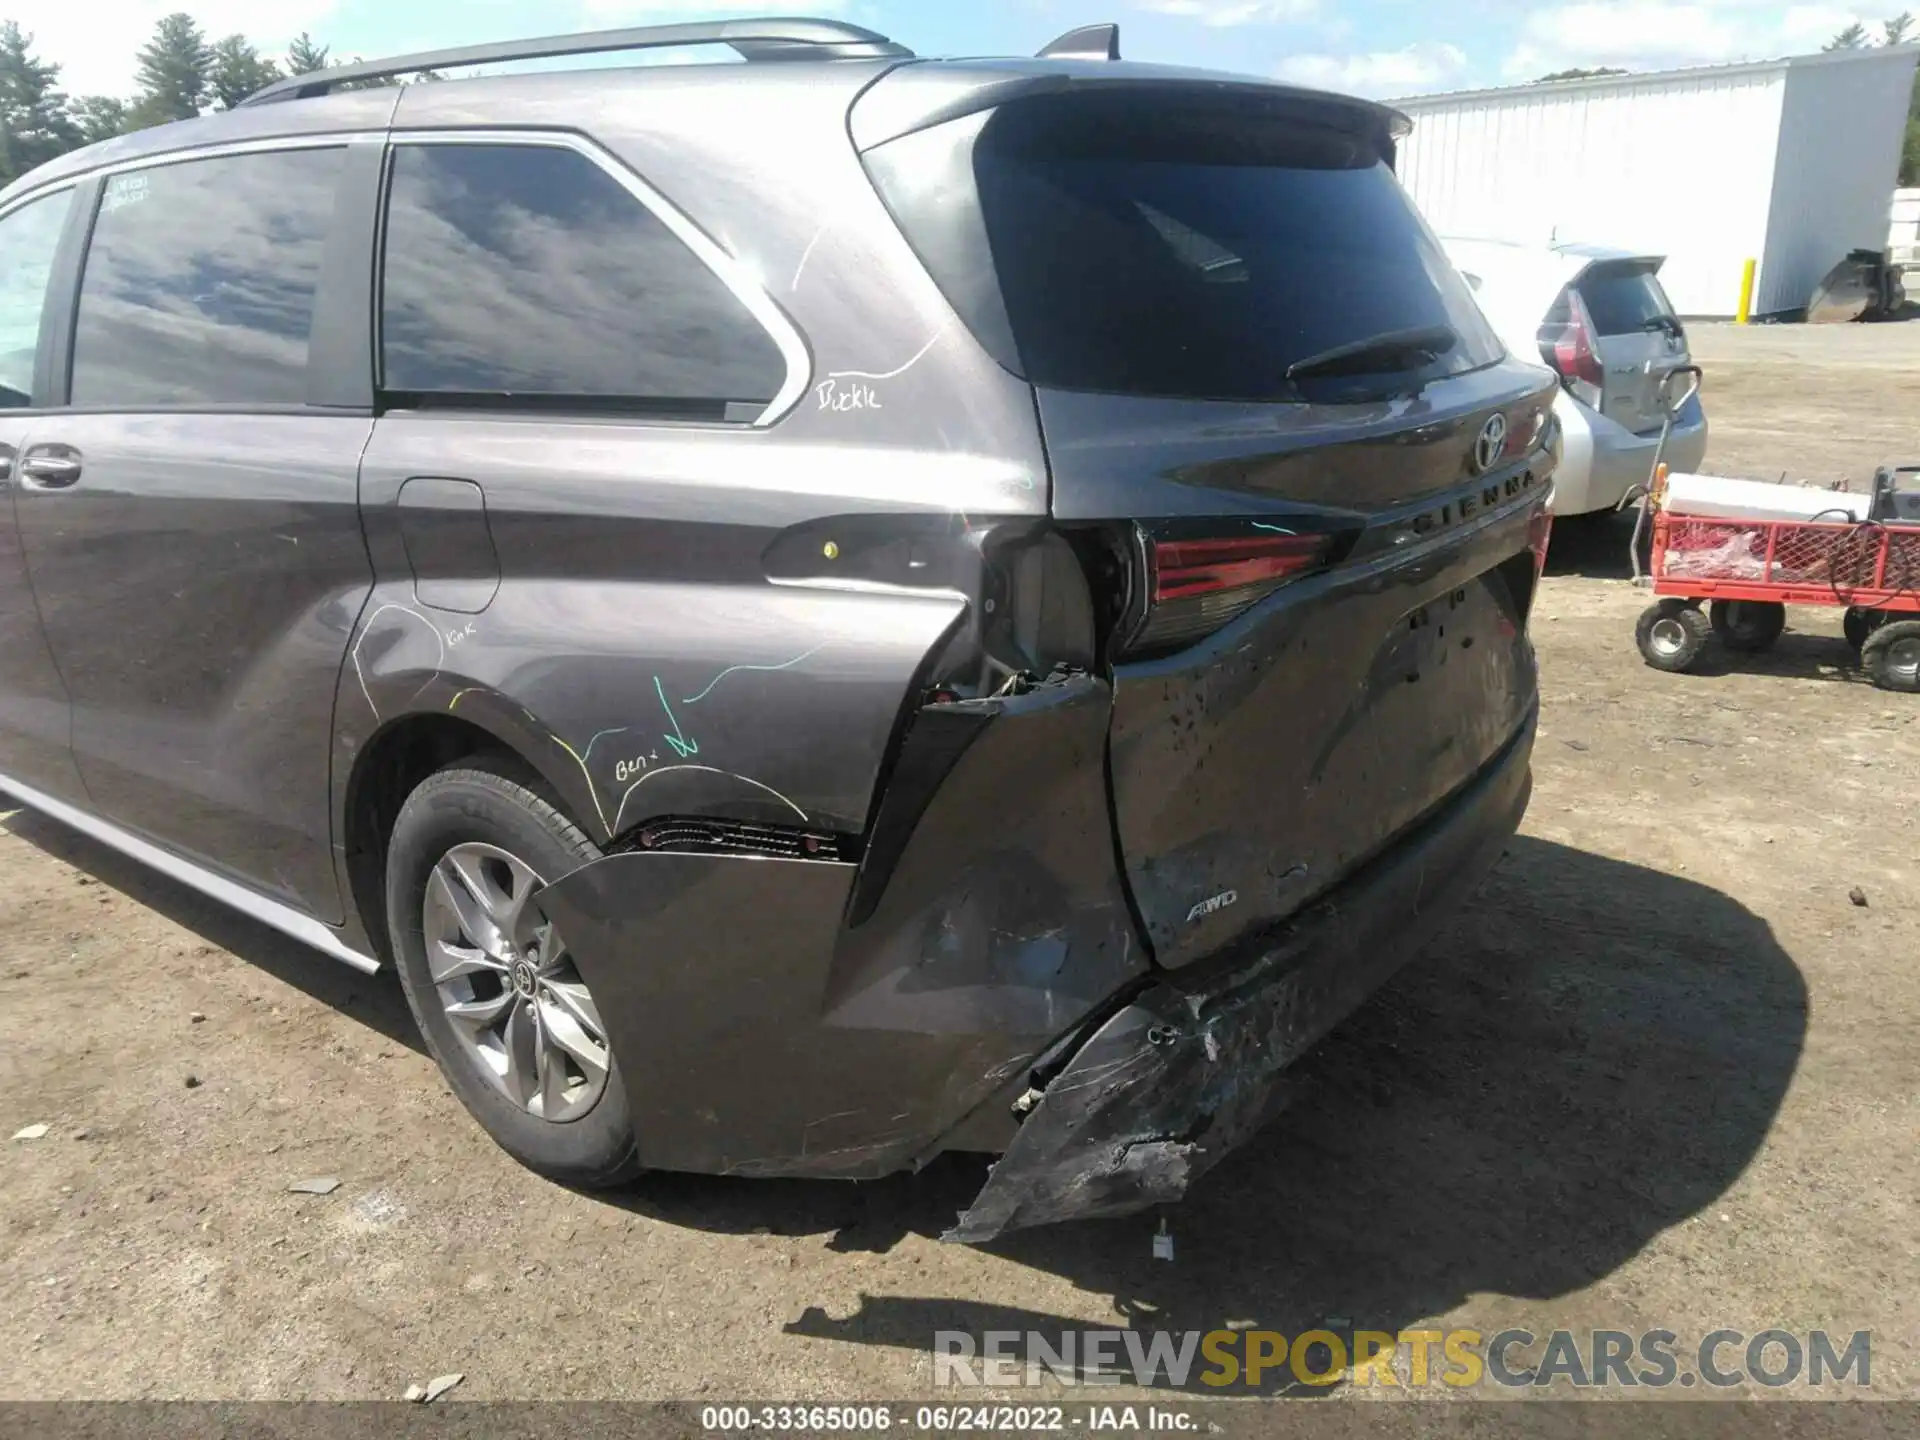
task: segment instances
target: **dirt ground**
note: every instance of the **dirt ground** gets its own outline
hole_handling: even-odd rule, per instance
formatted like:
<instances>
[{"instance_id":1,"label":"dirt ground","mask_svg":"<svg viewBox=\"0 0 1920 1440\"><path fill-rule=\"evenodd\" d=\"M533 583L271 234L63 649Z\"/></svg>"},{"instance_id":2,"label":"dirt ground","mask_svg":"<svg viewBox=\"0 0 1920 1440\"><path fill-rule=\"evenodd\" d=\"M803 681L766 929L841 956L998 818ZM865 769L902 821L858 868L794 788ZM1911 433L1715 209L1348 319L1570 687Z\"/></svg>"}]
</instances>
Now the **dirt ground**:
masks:
<instances>
[{"instance_id":1,"label":"dirt ground","mask_svg":"<svg viewBox=\"0 0 1920 1440\"><path fill-rule=\"evenodd\" d=\"M1670 1328L1686 1342L1715 1327L1873 1330L1873 1393L1920 1397L1920 799L1920 700L1876 692L1854 673L1833 611L1799 611L1773 656L1684 678L1645 669L1630 636L1643 597L1622 581L1617 527L1563 529L1535 619L1545 695L1532 812L1506 859L1457 924L1309 1058L1298 1103L1173 1214L1174 1264L1151 1259L1147 1219L1053 1227L972 1251L933 1239L981 1180L980 1162L953 1158L917 1175L862 1186L655 1176L618 1198L573 1195L516 1167L465 1117L422 1052L396 986L323 960L25 811L7 816L0 845L0 1136L43 1122L44 1139L0 1141L0 1396L396 1398L411 1381L463 1371L459 1397L876 1399L927 1392L935 1329L1254 1325L1291 1334L1327 1319L1363 1328ZM1698 328L1717 471L1864 482L1877 462L1920 458L1920 325L1829 330ZM321 1175L343 1182L326 1197L288 1194L289 1183Z\"/></svg>"}]
</instances>

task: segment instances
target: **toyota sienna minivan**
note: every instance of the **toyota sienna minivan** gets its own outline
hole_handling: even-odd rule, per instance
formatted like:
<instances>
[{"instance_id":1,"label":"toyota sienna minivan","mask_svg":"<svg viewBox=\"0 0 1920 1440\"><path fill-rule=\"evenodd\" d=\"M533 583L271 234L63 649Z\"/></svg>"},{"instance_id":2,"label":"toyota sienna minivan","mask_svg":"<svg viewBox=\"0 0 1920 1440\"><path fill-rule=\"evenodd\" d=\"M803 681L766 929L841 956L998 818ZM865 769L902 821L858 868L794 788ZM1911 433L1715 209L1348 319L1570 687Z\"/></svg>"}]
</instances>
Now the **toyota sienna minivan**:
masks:
<instances>
[{"instance_id":1,"label":"toyota sienna minivan","mask_svg":"<svg viewBox=\"0 0 1920 1440\"><path fill-rule=\"evenodd\" d=\"M609 1186L651 1167L744 1175L879 1176L954 1149L1000 1155L953 1239L1170 1201L1268 1115L1277 1075L1413 951L1491 866L1526 806L1537 693L1527 622L1550 520L1553 377L1504 351L1393 173L1404 117L1377 104L1250 79L1118 61L1110 28L1076 31L1035 59L926 60L850 24L778 20L678 26L484 46L290 77L228 112L123 136L51 161L0 194L0 789L352 966L394 969L451 1089L511 1155L563 1182ZM742 61L379 84L416 69L671 45L729 46Z\"/></svg>"}]
</instances>

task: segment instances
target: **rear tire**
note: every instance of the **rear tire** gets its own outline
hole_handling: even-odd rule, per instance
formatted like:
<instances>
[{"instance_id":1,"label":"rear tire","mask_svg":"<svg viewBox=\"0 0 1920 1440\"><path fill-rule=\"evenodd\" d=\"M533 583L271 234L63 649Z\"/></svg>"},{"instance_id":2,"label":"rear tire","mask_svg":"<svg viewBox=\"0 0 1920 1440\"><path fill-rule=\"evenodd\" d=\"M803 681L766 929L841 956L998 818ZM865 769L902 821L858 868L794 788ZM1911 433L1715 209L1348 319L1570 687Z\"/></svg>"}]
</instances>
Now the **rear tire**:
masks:
<instances>
[{"instance_id":1,"label":"rear tire","mask_svg":"<svg viewBox=\"0 0 1920 1440\"><path fill-rule=\"evenodd\" d=\"M1784 605L1776 602L1714 600L1709 608L1712 628L1723 644L1733 651L1756 653L1770 649L1785 628L1786 614Z\"/></svg>"},{"instance_id":2,"label":"rear tire","mask_svg":"<svg viewBox=\"0 0 1920 1440\"><path fill-rule=\"evenodd\" d=\"M1703 653L1712 634L1712 627L1706 616L1696 607L1678 598L1664 598L1643 611L1636 626L1636 643L1645 662L1654 668L1669 672L1682 672L1691 668Z\"/></svg>"},{"instance_id":3,"label":"rear tire","mask_svg":"<svg viewBox=\"0 0 1920 1440\"><path fill-rule=\"evenodd\" d=\"M395 822L388 847L386 901L396 969L420 1032L454 1093L497 1144L530 1168L563 1183L589 1187L618 1185L641 1173L630 1108L599 1010L557 932L528 897L602 853L549 802L510 775L469 759L431 776L412 791Z\"/></svg>"},{"instance_id":4,"label":"rear tire","mask_svg":"<svg viewBox=\"0 0 1920 1440\"><path fill-rule=\"evenodd\" d=\"M1875 685L1882 689L1903 693L1920 693L1920 621L1904 620L1881 625L1867 638L1862 650L1862 662Z\"/></svg>"}]
</instances>

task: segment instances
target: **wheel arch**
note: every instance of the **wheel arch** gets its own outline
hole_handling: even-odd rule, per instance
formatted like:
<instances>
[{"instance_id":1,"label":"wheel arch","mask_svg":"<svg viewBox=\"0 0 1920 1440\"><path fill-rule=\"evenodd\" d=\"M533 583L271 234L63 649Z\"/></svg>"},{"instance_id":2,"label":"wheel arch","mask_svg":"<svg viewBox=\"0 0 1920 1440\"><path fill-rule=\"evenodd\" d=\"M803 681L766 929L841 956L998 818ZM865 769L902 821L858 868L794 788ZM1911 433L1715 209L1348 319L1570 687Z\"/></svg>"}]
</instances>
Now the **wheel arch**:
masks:
<instances>
[{"instance_id":1,"label":"wheel arch","mask_svg":"<svg viewBox=\"0 0 1920 1440\"><path fill-rule=\"evenodd\" d=\"M385 917L385 866L387 841L403 804L423 779L457 761L482 756L504 764L599 845L610 838L583 768L573 769L566 747L526 712L493 692L468 690L455 695L446 710L420 710L391 717L357 747L338 787L336 822L343 884L349 903L349 919L359 923L371 952L384 964L392 959Z\"/></svg>"}]
</instances>

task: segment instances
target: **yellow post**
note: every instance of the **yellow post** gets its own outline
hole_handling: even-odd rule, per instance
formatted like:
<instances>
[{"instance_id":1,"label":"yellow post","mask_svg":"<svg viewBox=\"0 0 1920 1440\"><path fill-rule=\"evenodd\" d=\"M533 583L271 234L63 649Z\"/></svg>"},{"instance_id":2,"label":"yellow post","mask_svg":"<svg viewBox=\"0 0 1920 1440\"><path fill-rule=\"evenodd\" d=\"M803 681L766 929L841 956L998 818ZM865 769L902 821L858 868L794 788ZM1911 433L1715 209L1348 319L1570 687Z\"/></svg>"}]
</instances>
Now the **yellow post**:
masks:
<instances>
[{"instance_id":1,"label":"yellow post","mask_svg":"<svg viewBox=\"0 0 1920 1440\"><path fill-rule=\"evenodd\" d=\"M1755 259L1750 258L1745 261L1735 324L1745 325L1749 323L1756 277L1757 263Z\"/></svg>"}]
</instances>

